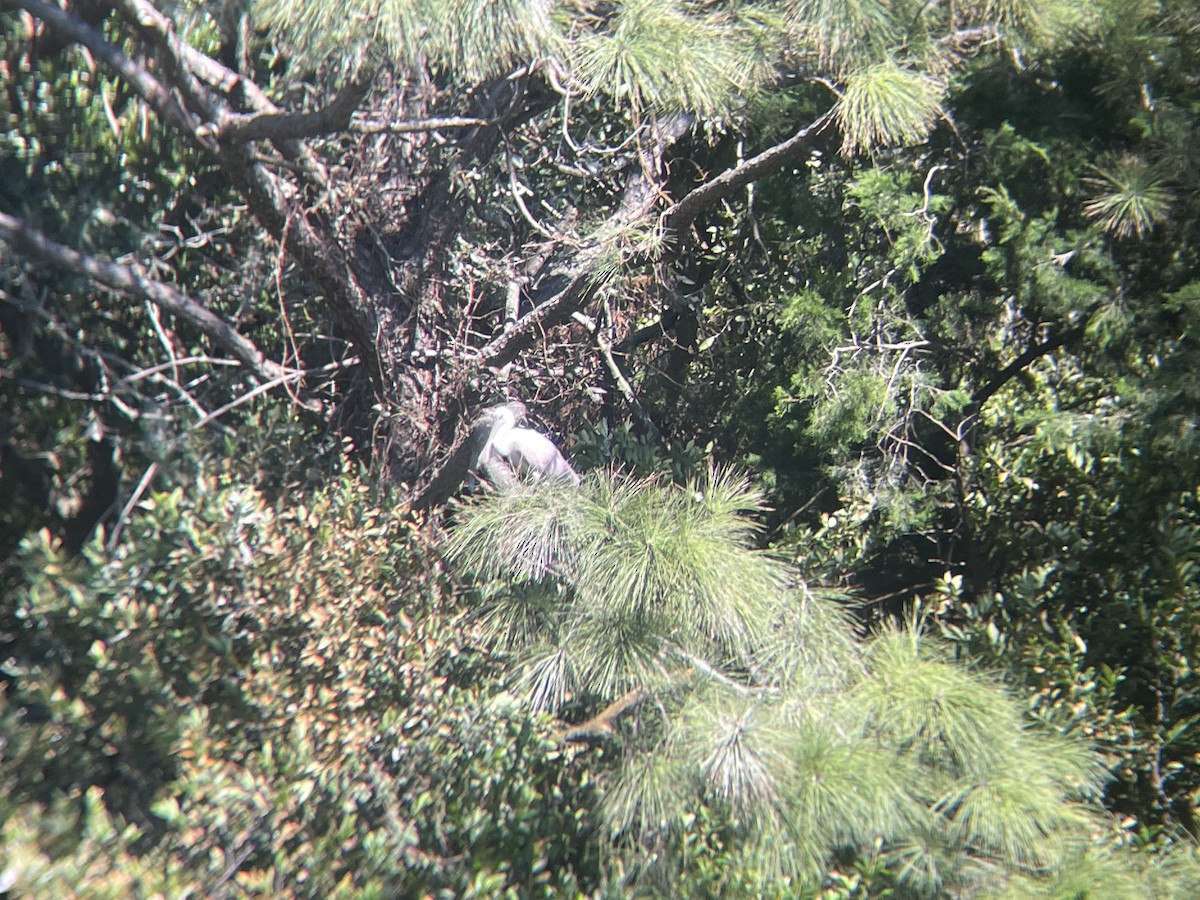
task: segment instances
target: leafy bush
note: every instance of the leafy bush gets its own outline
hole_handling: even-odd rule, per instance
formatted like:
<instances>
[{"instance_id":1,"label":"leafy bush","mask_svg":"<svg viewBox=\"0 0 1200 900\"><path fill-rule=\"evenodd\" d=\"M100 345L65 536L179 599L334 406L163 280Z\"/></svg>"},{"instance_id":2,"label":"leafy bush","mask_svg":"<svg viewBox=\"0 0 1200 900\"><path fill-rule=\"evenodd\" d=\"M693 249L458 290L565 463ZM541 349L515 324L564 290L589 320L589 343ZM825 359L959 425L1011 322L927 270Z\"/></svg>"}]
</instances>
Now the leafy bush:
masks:
<instances>
[{"instance_id":1,"label":"leafy bush","mask_svg":"<svg viewBox=\"0 0 1200 900\"><path fill-rule=\"evenodd\" d=\"M550 738L547 723L514 714L511 705L478 689L492 663L467 628L436 553L419 532L353 480L274 506L248 486L203 478L192 492L156 493L143 503L118 551L108 560L97 542L73 560L46 533L26 541L10 575L20 599L3 619L6 694L0 713L7 727L0 768L6 826L4 876L15 892L34 895L71 883L101 896L129 896L130 885L177 896L181 885L273 896L418 895L441 891L457 896L560 894L595 882L598 872L586 804L591 785L572 755Z\"/></svg>"}]
</instances>

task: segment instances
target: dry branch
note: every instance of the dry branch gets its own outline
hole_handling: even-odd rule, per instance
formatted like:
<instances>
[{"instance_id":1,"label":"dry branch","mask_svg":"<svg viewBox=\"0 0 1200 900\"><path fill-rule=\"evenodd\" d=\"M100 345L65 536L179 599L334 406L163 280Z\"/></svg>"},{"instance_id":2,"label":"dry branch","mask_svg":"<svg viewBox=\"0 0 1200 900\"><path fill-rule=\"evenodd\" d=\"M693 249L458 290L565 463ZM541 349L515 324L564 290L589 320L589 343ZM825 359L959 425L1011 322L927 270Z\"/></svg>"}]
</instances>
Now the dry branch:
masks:
<instances>
[{"instance_id":1,"label":"dry branch","mask_svg":"<svg viewBox=\"0 0 1200 900\"><path fill-rule=\"evenodd\" d=\"M387 122L356 120L350 123L349 131L364 134L405 134L436 131L444 129L458 129L490 125L487 119L472 117L434 117L428 118Z\"/></svg>"},{"instance_id":2,"label":"dry branch","mask_svg":"<svg viewBox=\"0 0 1200 900\"><path fill-rule=\"evenodd\" d=\"M141 266L118 264L81 253L51 240L19 219L0 213L0 238L20 253L86 277L113 290L147 301L191 324L230 353L263 380L268 381L292 375L290 371L264 356L255 344L206 307L169 286L147 277Z\"/></svg>"},{"instance_id":3,"label":"dry branch","mask_svg":"<svg viewBox=\"0 0 1200 900\"><path fill-rule=\"evenodd\" d=\"M672 206L665 214L663 223L666 230L678 239L688 229L699 214L722 200L727 199L752 182L777 171L801 157L811 143L832 121L833 110L824 113L810 124L799 130L790 138L729 169L692 190Z\"/></svg>"}]
</instances>

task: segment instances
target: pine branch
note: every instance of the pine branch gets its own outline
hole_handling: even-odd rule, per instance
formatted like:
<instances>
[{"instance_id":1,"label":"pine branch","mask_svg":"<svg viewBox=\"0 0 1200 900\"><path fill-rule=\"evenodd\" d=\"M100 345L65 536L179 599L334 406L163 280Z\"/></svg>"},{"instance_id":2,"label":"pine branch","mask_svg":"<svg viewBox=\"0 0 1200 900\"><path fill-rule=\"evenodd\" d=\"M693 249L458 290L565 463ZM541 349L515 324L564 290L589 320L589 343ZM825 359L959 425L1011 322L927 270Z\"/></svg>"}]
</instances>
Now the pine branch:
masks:
<instances>
[{"instance_id":1,"label":"pine branch","mask_svg":"<svg viewBox=\"0 0 1200 900\"><path fill-rule=\"evenodd\" d=\"M650 696L644 688L634 688L611 703L595 716L583 722L558 732L557 736L562 742L598 744L615 734L616 724L622 716L630 712Z\"/></svg>"},{"instance_id":2,"label":"pine branch","mask_svg":"<svg viewBox=\"0 0 1200 900\"><path fill-rule=\"evenodd\" d=\"M86 277L113 290L148 301L188 322L229 352L265 382L293 374L289 370L264 356L257 346L226 321L201 304L166 285L147 277L144 270L139 265L121 265L81 253L51 240L19 219L0 213L0 238L20 253Z\"/></svg>"},{"instance_id":3,"label":"pine branch","mask_svg":"<svg viewBox=\"0 0 1200 900\"><path fill-rule=\"evenodd\" d=\"M499 367L515 359L518 354L533 343L536 337L549 328L567 321L576 312L581 310L593 296L601 280L596 277L594 263L601 253L594 245L577 251L570 269L561 276L567 279L566 285L517 320L513 327L493 340L483 348L475 359L476 364L482 367Z\"/></svg>"},{"instance_id":4,"label":"pine branch","mask_svg":"<svg viewBox=\"0 0 1200 900\"><path fill-rule=\"evenodd\" d=\"M207 90L184 63L182 47L186 44L177 35L170 20L146 0L118 0L116 5L122 17L137 28L159 51L158 57L167 63L163 68L171 83L185 100L190 111L200 116L207 122L218 125L225 111L210 98Z\"/></svg>"},{"instance_id":5,"label":"pine branch","mask_svg":"<svg viewBox=\"0 0 1200 900\"><path fill-rule=\"evenodd\" d=\"M473 461L477 457L489 431L492 419L485 415L477 418L466 435L459 438L447 454L441 465L424 488L413 501L413 508L420 511L442 505L458 488L466 478Z\"/></svg>"},{"instance_id":6,"label":"pine branch","mask_svg":"<svg viewBox=\"0 0 1200 900\"><path fill-rule=\"evenodd\" d=\"M375 68L358 72L342 86L330 102L316 111L305 113L264 112L253 115L231 114L224 122L218 134L222 141L236 142L295 140L347 130L351 123L351 118L369 92L376 74Z\"/></svg>"},{"instance_id":7,"label":"pine branch","mask_svg":"<svg viewBox=\"0 0 1200 900\"><path fill-rule=\"evenodd\" d=\"M172 23L145 0L125 0L125 4L135 13L134 18L143 28L152 29L156 36L159 49L170 56L173 66L192 82L198 79L238 103L265 115L279 115L281 111L254 81L240 73L234 71L175 37ZM279 138L272 141L286 159L293 161L312 184L322 190L326 189L330 180L325 167L311 150L298 140ZM236 116L229 105L209 96L214 123L224 122L231 116ZM192 90L201 90L197 85Z\"/></svg>"},{"instance_id":8,"label":"pine branch","mask_svg":"<svg viewBox=\"0 0 1200 900\"><path fill-rule=\"evenodd\" d=\"M307 216L296 215L274 175L236 145L219 150L220 164L246 194L255 215L279 242L286 242L302 266L330 298L353 340L369 376L378 383L378 348L374 345L375 325L368 306L337 245L328 236L315 230ZM262 110L265 116L282 116L257 86L195 50L175 36L172 23L146 0L121 0L124 13L154 40L159 56L166 58L163 66L180 82L180 90L194 99L211 118L208 127L217 127L234 115L226 105L207 95L194 76L229 89L240 87L253 106ZM169 89L83 22L40 0L17 0L18 5L59 29L109 65L164 119L209 152L219 149L179 103ZM298 161L310 180L326 186L322 167L303 145L280 134L281 152ZM224 328L232 332L223 339L236 342L239 337L227 323L216 320L200 326L201 312L194 312L198 326L215 335ZM102 283L121 291L136 285L129 272L117 277L111 264L105 264L121 286L96 278ZM259 371L252 352L243 345L235 355L266 379L273 376L269 370ZM147 297L163 308L173 300L162 292L171 290L159 285L150 288L163 302ZM352 93L335 108L339 115L353 97ZM94 277L87 271L75 267L71 270Z\"/></svg>"},{"instance_id":9,"label":"pine branch","mask_svg":"<svg viewBox=\"0 0 1200 900\"><path fill-rule=\"evenodd\" d=\"M534 308L480 351L476 363L490 367L501 366L514 359L548 328L565 322L587 305L603 281L597 272L597 263L606 253L601 241L594 240L585 244L575 246L558 270L559 274L553 281L556 290L548 296L539 298ZM692 121L690 117L677 115L662 123L656 131L652 146L642 149L638 165L626 182L620 202L605 224L596 229L596 233L618 234L631 226L647 221L655 202L661 195L662 160L666 150L686 132Z\"/></svg>"},{"instance_id":10,"label":"pine branch","mask_svg":"<svg viewBox=\"0 0 1200 900\"><path fill-rule=\"evenodd\" d=\"M700 213L722 200L727 199L750 183L775 172L802 156L812 142L833 120L833 111L829 110L788 139L729 169L694 189L673 205L664 216L663 223L666 230L678 239L690 226Z\"/></svg>"}]
</instances>

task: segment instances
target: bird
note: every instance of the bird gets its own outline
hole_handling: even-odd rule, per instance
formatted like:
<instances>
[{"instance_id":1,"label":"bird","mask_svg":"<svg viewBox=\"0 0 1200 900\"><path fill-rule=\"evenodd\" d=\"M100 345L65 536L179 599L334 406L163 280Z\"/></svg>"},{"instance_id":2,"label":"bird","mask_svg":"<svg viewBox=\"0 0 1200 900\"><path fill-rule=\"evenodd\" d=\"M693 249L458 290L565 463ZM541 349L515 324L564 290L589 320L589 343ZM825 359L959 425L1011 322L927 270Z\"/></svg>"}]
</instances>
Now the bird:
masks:
<instances>
[{"instance_id":1,"label":"bird","mask_svg":"<svg viewBox=\"0 0 1200 900\"><path fill-rule=\"evenodd\" d=\"M580 479L552 441L538 431L517 426L517 421L525 415L524 405L514 402L493 408L490 412L492 422L489 435L478 456L479 465L486 468L487 464L497 458L503 461L516 476L534 481L553 479L567 481L578 487Z\"/></svg>"}]
</instances>

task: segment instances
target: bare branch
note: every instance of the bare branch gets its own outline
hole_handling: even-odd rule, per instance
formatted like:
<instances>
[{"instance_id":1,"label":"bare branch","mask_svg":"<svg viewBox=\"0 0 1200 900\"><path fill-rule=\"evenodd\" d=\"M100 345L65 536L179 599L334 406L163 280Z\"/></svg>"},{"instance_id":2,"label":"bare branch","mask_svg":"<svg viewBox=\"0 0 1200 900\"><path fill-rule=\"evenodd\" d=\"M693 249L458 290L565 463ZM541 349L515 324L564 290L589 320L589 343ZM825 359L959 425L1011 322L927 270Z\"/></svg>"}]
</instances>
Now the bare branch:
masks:
<instances>
[{"instance_id":1,"label":"bare branch","mask_svg":"<svg viewBox=\"0 0 1200 900\"><path fill-rule=\"evenodd\" d=\"M342 361L334 362L312 370L287 371L273 379L259 385L189 425L185 431L173 438L166 448L166 455L178 449L189 434L213 422L221 416L278 386L290 382L298 381L306 377L358 364L358 358L352 358ZM150 484L160 465L156 461L150 464L119 514L107 543L108 550L115 548L129 514Z\"/></svg>"},{"instance_id":2,"label":"bare branch","mask_svg":"<svg viewBox=\"0 0 1200 900\"><path fill-rule=\"evenodd\" d=\"M628 379L615 358L613 342L606 336L599 324L580 314L575 314L574 318L586 327L591 333L596 343L597 348L614 383L641 426L648 434L656 436L660 434L660 430L646 411Z\"/></svg>"},{"instance_id":3,"label":"bare branch","mask_svg":"<svg viewBox=\"0 0 1200 900\"><path fill-rule=\"evenodd\" d=\"M589 242L576 244L560 271L559 280L565 279L566 285L541 302L481 350L476 361L485 366L498 367L510 362L544 330L567 321L588 303L605 280L599 263L606 255L605 239L594 239ZM626 182L620 202L606 224L595 230L595 234L619 234L631 225L647 219L661 193L662 156L668 146L684 134L692 122L689 116L676 116L661 125L655 133L655 143L640 152L640 164Z\"/></svg>"},{"instance_id":4,"label":"bare branch","mask_svg":"<svg viewBox=\"0 0 1200 900\"><path fill-rule=\"evenodd\" d=\"M399 121L395 122L377 122L360 120L352 121L347 130L355 133L368 134L398 134L415 133L490 125L488 119L468 117L442 117Z\"/></svg>"},{"instance_id":5,"label":"bare branch","mask_svg":"<svg viewBox=\"0 0 1200 900\"><path fill-rule=\"evenodd\" d=\"M523 198L524 186L520 184L517 174L513 156L507 140L505 140L505 162L509 180L510 192L512 197L523 217L532 228L544 237L554 241L560 239L561 235L555 233L538 222L529 210Z\"/></svg>"},{"instance_id":6,"label":"bare branch","mask_svg":"<svg viewBox=\"0 0 1200 900\"><path fill-rule=\"evenodd\" d=\"M591 299L602 280L595 271L595 264L601 253L595 243L578 249L566 273L567 284L520 319L513 328L500 335L481 350L477 361L486 366L500 366L510 361L533 342L534 335L549 327L565 322ZM832 120L832 111L828 111L787 140L728 170L693 190L667 210L663 218L663 225L678 238L704 209L732 195L752 181L774 172L801 156L813 140ZM652 156L644 158L639 172L627 183L622 200L611 222L628 225L648 216L658 187L654 172L659 168L657 156L685 130L687 122L683 119L666 125Z\"/></svg>"},{"instance_id":7,"label":"bare branch","mask_svg":"<svg viewBox=\"0 0 1200 900\"><path fill-rule=\"evenodd\" d=\"M358 73L344 84L329 103L316 111L304 113L264 112L253 115L230 114L223 123L218 137L224 142L248 142L258 140L294 140L346 130L349 126L353 115L369 92L376 73L373 68Z\"/></svg>"},{"instance_id":8,"label":"bare branch","mask_svg":"<svg viewBox=\"0 0 1200 900\"><path fill-rule=\"evenodd\" d=\"M668 209L663 220L664 227L678 239L690 226L699 214L716 203L733 195L748 184L777 171L798 158L808 149L812 140L824 130L833 119L833 111L829 110L786 140L741 163L694 189Z\"/></svg>"},{"instance_id":9,"label":"bare branch","mask_svg":"<svg viewBox=\"0 0 1200 900\"><path fill-rule=\"evenodd\" d=\"M164 68L173 85L180 93L192 111L203 117L209 123L219 126L224 109L213 102L205 88L185 64L182 48L187 45L176 35L172 22L161 12L146 0L118 0L116 5L124 18L135 26L157 46L161 57L166 63Z\"/></svg>"},{"instance_id":10,"label":"bare branch","mask_svg":"<svg viewBox=\"0 0 1200 900\"><path fill-rule=\"evenodd\" d=\"M263 380L270 381L292 373L265 357L252 342L227 322L199 303L164 284L147 277L142 267L135 265L120 265L84 254L50 240L39 231L29 228L19 219L0 213L0 238L21 253L79 274L114 290L148 301L190 323L244 364Z\"/></svg>"},{"instance_id":11,"label":"bare branch","mask_svg":"<svg viewBox=\"0 0 1200 900\"><path fill-rule=\"evenodd\" d=\"M517 320L514 326L493 340L481 350L476 360L478 364L488 367L499 367L514 359L523 350L532 344L535 335L548 328L565 322L589 301L603 280L594 270L594 262L599 254L596 247L579 250L572 269L567 275L568 281L565 287Z\"/></svg>"}]
</instances>

